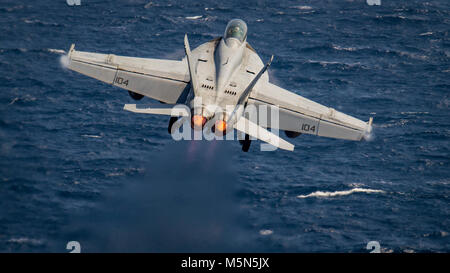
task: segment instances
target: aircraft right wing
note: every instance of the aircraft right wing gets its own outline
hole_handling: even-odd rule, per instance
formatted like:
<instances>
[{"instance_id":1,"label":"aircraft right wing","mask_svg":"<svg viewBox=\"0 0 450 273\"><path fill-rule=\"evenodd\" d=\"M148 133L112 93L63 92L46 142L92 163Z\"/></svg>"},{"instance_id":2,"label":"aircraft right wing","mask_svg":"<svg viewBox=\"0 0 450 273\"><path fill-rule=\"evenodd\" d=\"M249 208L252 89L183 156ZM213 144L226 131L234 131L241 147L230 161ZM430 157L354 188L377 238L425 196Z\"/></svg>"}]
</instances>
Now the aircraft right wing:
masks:
<instances>
[{"instance_id":1,"label":"aircraft right wing","mask_svg":"<svg viewBox=\"0 0 450 273\"><path fill-rule=\"evenodd\" d=\"M259 125L268 128L273 128L283 130L341 139L354 140L360 140L366 135L370 134L372 127L372 117L367 123L363 121L307 99L294 93L284 89L269 82L258 86L258 89L253 91L249 96L248 103L256 105L257 107L262 105L279 107L279 123L271 123L270 115L266 119L262 119L263 123L259 120ZM268 120L265 124L263 120Z\"/></svg>"},{"instance_id":2,"label":"aircraft right wing","mask_svg":"<svg viewBox=\"0 0 450 273\"><path fill-rule=\"evenodd\" d=\"M69 61L68 68L85 75L99 80L125 89L169 104L179 103L187 86L190 81L190 77L186 60L179 61L158 59L140 58L118 56L111 54L104 54L78 51L74 50L73 43L68 54Z\"/></svg>"}]
</instances>

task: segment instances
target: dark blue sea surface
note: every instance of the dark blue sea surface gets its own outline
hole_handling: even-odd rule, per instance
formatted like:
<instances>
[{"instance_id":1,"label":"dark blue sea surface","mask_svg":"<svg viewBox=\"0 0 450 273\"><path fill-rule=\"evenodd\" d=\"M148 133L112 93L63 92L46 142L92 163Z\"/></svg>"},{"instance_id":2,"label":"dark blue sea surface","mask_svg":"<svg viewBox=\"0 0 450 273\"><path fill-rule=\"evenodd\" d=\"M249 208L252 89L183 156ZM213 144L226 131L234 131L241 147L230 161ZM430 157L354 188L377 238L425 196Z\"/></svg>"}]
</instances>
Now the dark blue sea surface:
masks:
<instances>
[{"instance_id":1,"label":"dark blue sea surface","mask_svg":"<svg viewBox=\"0 0 450 273\"><path fill-rule=\"evenodd\" d=\"M65 0L20 1L2 0L0 7L0 252L66 252L67 241L79 241L83 251L114 251L165 252L178 251L365 252L368 241L379 241L382 252L450 252L450 2L446 0L432 1L382 1L380 6L368 6L364 0L346 1L130 1L81 0L81 6L68 6ZM168 118L163 116L141 115L123 111L123 103L133 103L127 92L66 69L60 63L61 54L75 42L77 50L141 57L179 59L184 56L183 37L188 32L192 48L222 34L227 23L232 18L241 18L248 23L248 41L265 62L274 53L275 58L269 70L271 81L298 94L366 121L374 116L374 135L372 141L354 142L303 135L290 141L296 146L295 151L261 152L258 142L253 142L249 153L243 153L238 142L174 141L167 132ZM151 103L146 97L141 103Z\"/></svg>"}]
</instances>

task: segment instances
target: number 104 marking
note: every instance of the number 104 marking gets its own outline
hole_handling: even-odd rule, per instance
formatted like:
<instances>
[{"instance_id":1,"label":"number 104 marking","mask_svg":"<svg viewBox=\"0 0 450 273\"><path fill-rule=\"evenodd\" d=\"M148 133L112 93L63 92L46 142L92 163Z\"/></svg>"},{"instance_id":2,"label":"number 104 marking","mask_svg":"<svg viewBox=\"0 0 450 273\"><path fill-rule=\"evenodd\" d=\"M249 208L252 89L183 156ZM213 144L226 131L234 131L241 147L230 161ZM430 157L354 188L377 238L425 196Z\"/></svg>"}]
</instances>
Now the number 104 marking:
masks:
<instances>
[{"instance_id":1,"label":"number 104 marking","mask_svg":"<svg viewBox=\"0 0 450 273\"><path fill-rule=\"evenodd\" d=\"M314 125L312 126L308 124L302 124L301 129L301 130L309 132L308 131L316 132L315 131L315 127Z\"/></svg>"},{"instance_id":2,"label":"number 104 marking","mask_svg":"<svg viewBox=\"0 0 450 273\"><path fill-rule=\"evenodd\" d=\"M128 86L128 80L123 79L125 78L120 77L116 77L115 81L117 84L124 85Z\"/></svg>"}]
</instances>

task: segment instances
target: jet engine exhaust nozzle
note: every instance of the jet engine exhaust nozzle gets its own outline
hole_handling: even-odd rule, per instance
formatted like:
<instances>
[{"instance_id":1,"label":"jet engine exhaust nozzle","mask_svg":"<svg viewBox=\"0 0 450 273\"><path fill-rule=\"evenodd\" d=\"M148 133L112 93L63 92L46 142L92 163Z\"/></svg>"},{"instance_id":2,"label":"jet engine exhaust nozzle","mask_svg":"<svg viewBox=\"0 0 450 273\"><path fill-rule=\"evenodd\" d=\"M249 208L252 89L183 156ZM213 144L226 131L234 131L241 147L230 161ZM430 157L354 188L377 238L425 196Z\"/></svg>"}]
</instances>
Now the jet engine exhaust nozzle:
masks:
<instances>
[{"instance_id":1,"label":"jet engine exhaust nozzle","mask_svg":"<svg viewBox=\"0 0 450 273\"><path fill-rule=\"evenodd\" d=\"M227 125L226 121L222 120L217 120L214 125L213 128L213 132L217 135L222 135L222 136L226 134L227 132Z\"/></svg>"},{"instance_id":2,"label":"jet engine exhaust nozzle","mask_svg":"<svg viewBox=\"0 0 450 273\"><path fill-rule=\"evenodd\" d=\"M193 115L191 121L191 127L195 130L201 130L204 126L205 125L207 120L204 116L198 115Z\"/></svg>"}]
</instances>

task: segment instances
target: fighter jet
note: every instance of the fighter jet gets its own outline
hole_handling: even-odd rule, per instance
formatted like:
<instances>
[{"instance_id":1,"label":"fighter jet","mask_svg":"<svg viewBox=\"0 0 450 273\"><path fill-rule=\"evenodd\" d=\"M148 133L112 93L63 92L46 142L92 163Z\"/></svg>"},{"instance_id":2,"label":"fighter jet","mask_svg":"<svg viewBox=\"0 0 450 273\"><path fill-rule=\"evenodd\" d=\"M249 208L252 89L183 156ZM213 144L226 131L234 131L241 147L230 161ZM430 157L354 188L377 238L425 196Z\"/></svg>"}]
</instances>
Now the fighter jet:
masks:
<instances>
[{"instance_id":1,"label":"fighter jet","mask_svg":"<svg viewBox=\"0 0 450 273\"><path fill-rule=\"evenodd\" d=\"M169 125L169 133L173 132L173 126L179 118L189 118L194 129L202 130L210 122L212 132L224 135L230 131L237 130L243 136L240 140L243 151L248 151L252 139L258 139L285 150L294 151L294 145L279 137L277 131L282 130L288 138L295 138L302 134L308 134L326 137L358 141L363 139L372 132L372 117L366 122L312 101L269 82L268 70L274 56L265 64L247 41L247 25L243 20L233 19L227 24L224 35L202 44L191 51L187 35L184 36L185 57L181 60L174 60L128 57L106 54L76 51L73 43L68 53L68 68L85 75L127 90L132 99L139 100L145 96L163 103L157 107L139 108L134 104L125 104L124 109L136 113L156 114L170 116ZM252 118L244 114L249 107L258 109L262 107L276 107L278 117L275 121L270 118ZM185 105L187 110L173 111L175 105Z\"/></svg>"}]
</instances>

